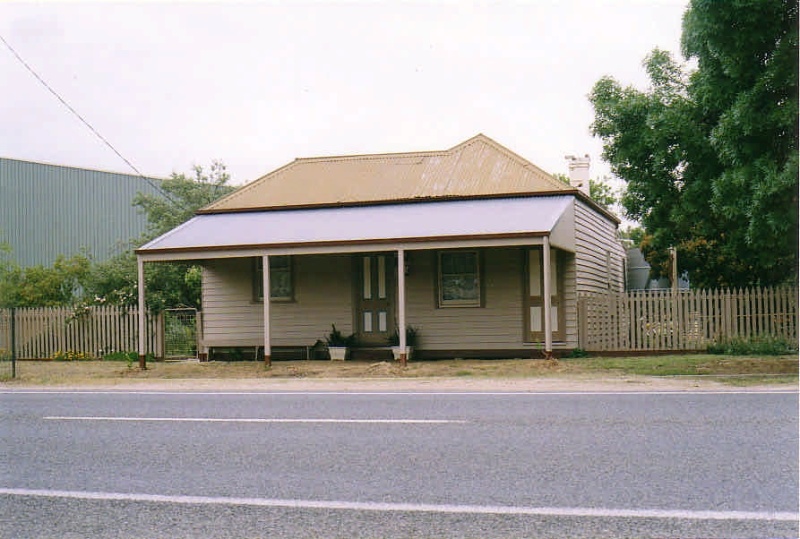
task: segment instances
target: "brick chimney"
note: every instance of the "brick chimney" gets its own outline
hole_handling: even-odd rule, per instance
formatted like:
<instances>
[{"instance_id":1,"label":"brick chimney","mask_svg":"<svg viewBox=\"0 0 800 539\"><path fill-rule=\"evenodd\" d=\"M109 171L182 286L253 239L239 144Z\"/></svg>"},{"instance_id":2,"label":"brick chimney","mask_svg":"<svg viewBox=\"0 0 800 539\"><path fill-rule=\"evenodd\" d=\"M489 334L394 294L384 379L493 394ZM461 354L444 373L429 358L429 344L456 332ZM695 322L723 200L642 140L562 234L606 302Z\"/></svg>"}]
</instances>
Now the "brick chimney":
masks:
<instances>
[{"instance_id":1,"label":"brick chimney","mask_svg":"<svg viewBox=\"0 0 800 539\"><path fill-rule=\"evenodd\" d=\"M564 157L568 161L570 185L580 190L588 196L590 191L589 180L590 158L588 154L585 154L584 157L577 157L573 155L568 155Z\"/></svg>"}]
</instances>

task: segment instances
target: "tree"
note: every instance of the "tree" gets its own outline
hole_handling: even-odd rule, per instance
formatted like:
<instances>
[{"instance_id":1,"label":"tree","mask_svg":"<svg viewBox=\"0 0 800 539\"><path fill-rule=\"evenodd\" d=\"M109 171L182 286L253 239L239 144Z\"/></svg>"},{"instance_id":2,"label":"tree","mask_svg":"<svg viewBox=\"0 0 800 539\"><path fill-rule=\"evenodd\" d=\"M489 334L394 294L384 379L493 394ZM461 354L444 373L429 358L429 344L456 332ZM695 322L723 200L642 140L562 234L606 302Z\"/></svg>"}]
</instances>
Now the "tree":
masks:
<instances>
[{"instance_id":1,"label":"tree","mask_svg":"<svg viewBox=\"0 0 800 539\"><path fill-rule=\"evenodd\" d=\"M729 1L693 0L684 17L682 43L684 55L698 66L692 71L674 61L668 53L655 49L644 62L651 84L645 92L621 85L609 76L597 81L589 97L596 111L592 131L604 141L604 156L615 174L628 183L622 203L628 217L641 221L647 232L643 249L651 264L673 245L679 249L681 269L687 269L693 284L701 286L771 285L797 280L798 210L798 54L797 0Z\"/></svg>"},{"instance_id":2,"label":"tree","mask_svg":"<svg viewBox=\"0 0 800 539\"><path fill-rule=\"evenodd\" d=\"M73 303L82 289L90 270L90 261L86 256L78 254L70 258L59 255L51 268L40 265L23 268L11 261L0 264L0 308L16 307L45 307L69 305Z\"/></svg>"},{"instance_id":3,"label":"tree","mask_svg":"<svg viewBox=\"0 0 800 539\"><path fill-rule=\"evenodd\" d=\"M607 210L611 211L613 206L619 202L618 197L613 188L603 179L589 179L589 197L600 206ZM557 173L552 175L557 179L569 185L571 181L567 175Z\"/></svg>"},{"instance_id":4,"label":"tree","mask_svg":"<svg viewBox=\"0 0 800 539\"><path fill-rule=\"evenodd\" d=\"M150 240L176 227L192 218L197 210L213 202L235 189L227 183L231 180L224 164L218 161L213 161L207 173L201 166L193 166L194 177L173 173L169 179L163 181L160 186L163 196L152 194L138 193L134 199L134 205L140 207L147 216L148 230L143 240Z\"/></svg>"},{"instance_id":5,"label":"tree","mask_svg":"<svg viewBox=\"0 0 800 539\"><path fill-rule=\"evenodd\" d=\"M133 244L131 249L103 263L94 265L87 286L91 296L100 298L103 302L132 306L138 302L138 283L136 258L133 249L189 220L198 209L209 204L234 190L229 184L230 177L222 163L214 160L207 174L201 166L193 167L194 177L173 173L170 178L162 182L161 187L164 196L138 193L133 204L141 208L147 216L147 232ZM200 267L189 263L149 264L146 273L147 302L150 309L159 310L172 307L200 307Z\"/></svg>"}]
</instances>

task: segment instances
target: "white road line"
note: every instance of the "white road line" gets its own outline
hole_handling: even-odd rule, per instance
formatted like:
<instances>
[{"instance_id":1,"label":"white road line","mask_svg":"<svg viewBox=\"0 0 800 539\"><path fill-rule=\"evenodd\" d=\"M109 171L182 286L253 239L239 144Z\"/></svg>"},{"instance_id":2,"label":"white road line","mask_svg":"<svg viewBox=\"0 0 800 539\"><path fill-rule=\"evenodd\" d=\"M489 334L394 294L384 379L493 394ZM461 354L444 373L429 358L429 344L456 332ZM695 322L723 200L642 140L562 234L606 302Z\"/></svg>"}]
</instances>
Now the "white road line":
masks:
<instances>
[{"instance_id":1,"label":"white road line","mask_svg":"<svg viewBox=\"0 0 800 539\"><path fill-rule=\"evenodd\" d=\"M196 391L190 390L178 391L122 390L0 390L0 395L132 395L187 396L520 396L537 397L560 396L656 396L668 395L681 396L714 395L771 395L778 394L799 395L800 391L796 389L786 390L782 389L770 390L710 390L660 391L635 390L627 391L501 391L388 391L309 391L297 390L275 391Z\"/></svg>"},{"instance_id":2,"label":"white road line","mask_svg":"<svg viewBox=\"0 0 800 539\"><path fill-rule=\"evenodd\" d=\"M63 498L100 501L122 501L181 504L242 506L277 508L363 511L384 512L417 512L455 514L473 514L605 518L630 518L692 520L756 521L799 521L800 513L791 512L745 511L706 511L643 509L620 509L598 508L470 505L429 504L366 502L329 501L289 499L184 496L126 493L44 490L9 488L0 488L0 495L31 497Z\"/></svg>"},{"instance_id":3,"label":"white road line","mask_svg":"<svg viewBox=\"0 0 800 539\"><path fill-rule=\"evenodd\" d=\"M461 420L411 419L343 419L321 418L191 418L169 417L145 417L81 416L44 416L43 420L76 421L104 421L127 422L197 422L220 423L288 423L357 424L463 424L468 422Z\"/></svg>"}]
</instances>

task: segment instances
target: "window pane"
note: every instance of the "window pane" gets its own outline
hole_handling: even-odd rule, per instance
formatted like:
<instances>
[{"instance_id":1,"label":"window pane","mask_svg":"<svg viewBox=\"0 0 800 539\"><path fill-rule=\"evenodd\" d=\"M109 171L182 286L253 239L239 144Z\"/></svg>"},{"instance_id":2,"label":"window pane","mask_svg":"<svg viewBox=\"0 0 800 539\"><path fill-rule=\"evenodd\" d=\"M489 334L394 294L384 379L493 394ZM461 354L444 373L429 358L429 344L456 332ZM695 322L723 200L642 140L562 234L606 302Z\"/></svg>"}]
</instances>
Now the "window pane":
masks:
<instances>
[{"instance_id":1,"label":"window pane","mask_svg":"<svg viewBox=\"0 0 800 539\"><path fill-rule=\"evenodd\" d=\"M443 299L447 301L470 300L478 300L478 288L477 275L466 275L454 275L442 276L442 283Z\"/></svg>"},{"instance_id":2,"label":"window pane","mask_svg":"<svg viewBox=\"0 0 800 539\"><path fill-rule=\"evenodd\" d=\"M372 321L373 319L371 311L363 311L363 333L369 333L373 331L373 325Z\"/></svg>"},{"instance_id":3,"label":"window pane","mask_svg":"<svg viewBox=\"0 0 800 539\"><path fill-rule=\"evenodd\" d=\"M440 254L440 266L441 300L447 302L466 304L477 304L480 296L480 290L478 268L478 258L476 252L444 252Z\"/></svg>"},{"instance_id":4,"label":"window pane","mask_svg":"<svg viewBox=\"0 0 800 539\"><path fill-rule=\"evenodd\" d=\"M363 291L363 299L372 299L372 294L371 257L363 257L363 272L362 277L363 281L362 285Z\"/></svg>"},{"instance_id":5,"label":"window pane","mask_svg":"<svg viewBox=\"0 0 800 539\"><path fill-rule=\"evenodd\" d=\"M387 332L387 311L379 311L378 316L378 332Z\"/></svg>"},{"instance_id":6,"label":"window pane","mask_svg":"<svg viewBox=\"0 0 800 539\"><path fill-rule=\"evenodd\" d=\"M378 299L386 299L386 256L377 256L378 266Z\"/></svg>"},{"instance_id":7,"label":"window pane","mask_svg":"<svg viewBox=\"0 0 800 539\"><path fill-rule=\"evenodd\" d=\"M271 272L270 277L270 296L273 298L288 298L292 296L291 283L291 275L289 271L285 270Z\"/></svg>"},{"instance_id":8,"label":"window pane","mask_svg":"<svg viewBox=\"0 0 800 539\"><path fill-rule=\"evenodd\" d=\"M269 260L270 260L270 270L275 271L283 269L289 269L290 265L290 257L287 255L283 255L281 256L271 256Z\"/></svg>"}]
</instances>

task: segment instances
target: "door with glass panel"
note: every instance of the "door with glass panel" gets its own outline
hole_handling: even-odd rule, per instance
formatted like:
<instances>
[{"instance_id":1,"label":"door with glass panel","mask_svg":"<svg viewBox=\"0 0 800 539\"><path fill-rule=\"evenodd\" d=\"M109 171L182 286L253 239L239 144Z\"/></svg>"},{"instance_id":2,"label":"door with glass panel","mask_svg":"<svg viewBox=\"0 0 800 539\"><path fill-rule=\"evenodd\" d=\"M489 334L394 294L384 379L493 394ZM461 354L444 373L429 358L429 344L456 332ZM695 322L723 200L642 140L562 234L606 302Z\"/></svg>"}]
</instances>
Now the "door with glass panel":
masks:
<instances>
[{"instance_id":1,"label":"door with glass panel","mask_svg":"<svg viewBox=\"0 0 800 539\"><path fill-rule=\"evenodd\" d=\"M534 342L544 342L544 268L542 249L530 249L528 253L528 323L529 341ZM549 273L550 271L551 295L551 318L552 340L557 341L563 341L565 337L564 326L564 316L561 299L563 287L563 275L560 270L563 264L558 250L551 250Z\"/></svg>"},{"instance_id":2,"label":"door with glass panel","mask_svg":"<svg viewBox=\"0 0 800 539\"><path fill-rule=\"evenodd\" d=\"M356 313L359 342L367 345L386 346L389 335L395 330L394 307L394 299L396 286L395 259L391 254L369 254L357 256L358 290L357 313Z\"/></svg>"}]
</instances>

